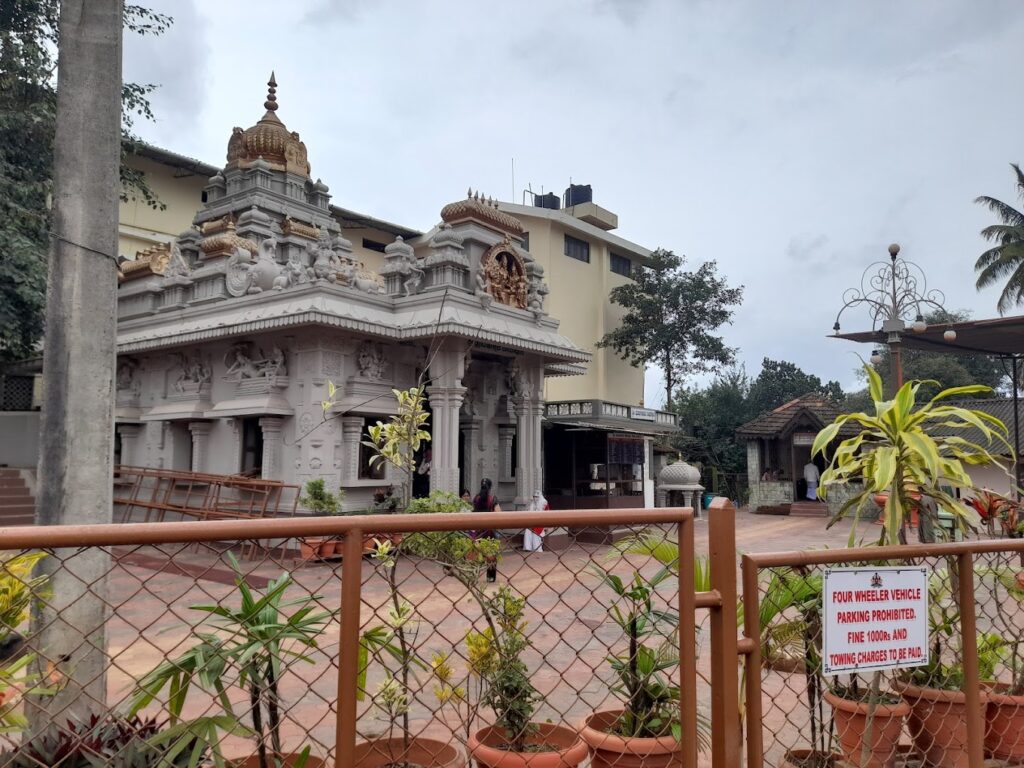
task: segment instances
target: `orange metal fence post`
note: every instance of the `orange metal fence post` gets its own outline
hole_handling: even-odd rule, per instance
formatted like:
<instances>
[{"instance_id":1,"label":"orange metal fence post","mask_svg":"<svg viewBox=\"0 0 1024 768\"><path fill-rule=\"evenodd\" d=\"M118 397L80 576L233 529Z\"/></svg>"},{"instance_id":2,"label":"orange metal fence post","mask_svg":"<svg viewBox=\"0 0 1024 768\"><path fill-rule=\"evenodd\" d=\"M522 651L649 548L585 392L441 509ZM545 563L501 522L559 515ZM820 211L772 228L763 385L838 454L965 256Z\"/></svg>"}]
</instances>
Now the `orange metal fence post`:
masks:
<instances>
[{"instance_id":1,"label":"orange metal fence post","mask_svg":"<svg viewBox=\"0 0 1024 768\"><path fill-rule=\"evenodd\" d=\"M712 648L711 681L712 768L732 768L740 763L741 746L739 701L737 617L736 612L737 602L735 528L735 508L729 499L719 498L712 502L709 512L709 550L710 588L720 594L720 603L711 609L710 643Z\"/></svg>"},{"instance_id":2,"label":"orange metal fence post","mask_svg":"<svg viewBox=\"0 0 1024 768\"><path fill-rule=\"evenodd\" d=\"M958 569L962 642L963 688L966 710L969 764L971 768L982 768L984 762L983 753L984 728L981 709L978 655L973 557L970 552L963 552L958 557Z\"/></svg>"},{"instance_id":3,"label":"orange metal fence post","mask_svg":"<svg viewBox=\"0 0 1024 768\"><path fill-rule=\"evenodd\" d=\"M694 525L692 508L677 510L681 515L679 522L679 596L680 692L680 708L684 765L696 766L698 758L697 727L697 658L696 635L696 595L694 569L695 546L694 541Z\"/></svg>"},{"instance_id":4,"label":"orange metal fence post","mask_svg":"<svg viewBox=\"0 0 1024 768\"><path fill-rule=\"evenodd\" d=\"M343 548L339 644L339 657L336 722L335 761L336 768L354 768L354 749L356 741L357 702L358 690L362 569L362 532L358 529L351 529L345 534Z\"/></svg>"},{"instance_id":5,"label":"orange metal fence post","mask_svg":"<svg viewBox=\"0 0 1024 768\"><path fill-rule=\"evenodd\" d=\"M747 768L762 768L763 764L762 693L761 688L761 650L759 617L760 601L758 577L759 572L757 564L745 554L742 559L744 623L744 637L750 647L745 663L745 711L747 755Z\"/></svg>"}]
</instances>

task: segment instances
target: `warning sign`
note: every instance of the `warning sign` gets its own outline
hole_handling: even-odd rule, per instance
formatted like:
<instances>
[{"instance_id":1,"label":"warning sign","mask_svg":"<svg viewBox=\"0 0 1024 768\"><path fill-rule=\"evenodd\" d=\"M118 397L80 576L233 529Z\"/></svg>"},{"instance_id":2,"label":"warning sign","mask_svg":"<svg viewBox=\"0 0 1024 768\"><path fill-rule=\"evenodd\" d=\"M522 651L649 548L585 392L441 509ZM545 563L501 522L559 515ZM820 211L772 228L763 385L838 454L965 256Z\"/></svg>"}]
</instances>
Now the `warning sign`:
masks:
<instances>
[{"instance_id":1,"label":"warning sign","mask_svg":"<svg viewBox=\"0 0 1024 768\"><path fill-rule=\"evenodd\" d=\"M825 571L823 587L823 672L827 674L921 666L928 663L928 570L920 567L879 567L875 568L831 569Z\"/></svg>"}]
</instances>

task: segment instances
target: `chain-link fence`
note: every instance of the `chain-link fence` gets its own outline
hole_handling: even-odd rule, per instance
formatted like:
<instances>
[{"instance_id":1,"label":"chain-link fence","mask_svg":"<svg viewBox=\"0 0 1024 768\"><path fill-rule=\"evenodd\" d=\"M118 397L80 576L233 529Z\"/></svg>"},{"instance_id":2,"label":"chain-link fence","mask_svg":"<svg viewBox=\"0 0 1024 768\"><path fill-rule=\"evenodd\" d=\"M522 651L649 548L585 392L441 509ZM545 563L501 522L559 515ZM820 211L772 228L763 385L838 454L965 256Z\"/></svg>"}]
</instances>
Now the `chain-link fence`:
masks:
<instances>
[{"instance_id":1,"label":"chain-link fence","mask_svg":"<svg viewBox=\"0 0 1024 768\"><path fill-rule=\"evenodd\" d=\"M690 766L709 761L710 716L738 712L736 697L716 701L708 684L718 676L737 691L735 648L725 671L716 670L695 618L700 608L712 608L712 641L730 635L735 645L735 550L724 551L717 575L693 555L693 519L690 510L407 515L10 529L0 534L0 766L340 766L452 768L474 762L508 768L551 757L557 764L634 765L638 751ZM595 527L608 531L613 545L584 544ZM729 525L716 540L731 543L732 509L719 517Z\"/></svg>"},{"instance_id":2,"label":"chain-link fence","mask_svg":"<svg viewBox=\"0 0 1024 768\"><path fill-rule=\"evenodd\" d=\"M746 671L748 761L750 765L818 767L833 766L912 766L971 767L1024 764L1024 541L1003 540L948 544L746 555L743 560L745 634L759 639L749 656Z\"/></svg>"}]
</instances>

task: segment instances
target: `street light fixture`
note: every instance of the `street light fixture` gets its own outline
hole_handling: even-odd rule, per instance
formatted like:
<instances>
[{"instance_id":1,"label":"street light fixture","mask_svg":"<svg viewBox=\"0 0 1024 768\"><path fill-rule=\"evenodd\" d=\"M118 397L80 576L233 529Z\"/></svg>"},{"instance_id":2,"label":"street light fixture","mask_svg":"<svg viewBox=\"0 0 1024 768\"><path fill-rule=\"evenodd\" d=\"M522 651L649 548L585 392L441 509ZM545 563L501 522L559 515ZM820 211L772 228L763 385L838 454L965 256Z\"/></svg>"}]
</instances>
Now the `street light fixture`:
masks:
<instances>
[{"instance_id":1,"label":"street light fixture","mask_svg":"<svg viewBox=\"0 0 1024 768\"><path fill-rule=\"evenodd\" d=\"M872 330L885 333L885 343L889 346L893 378L896 390L903 385L901 349L901 337L908 331L923 333L928 327L924 317L925 309L948 314L944 306L945 296L940 290L928 288L923 270L915 263L899 258L900 246L892 243L888 249L890 260L871 263L862 274L860 288L848 288L843 294L844 304L837 315L833 329L838 335L841 315L851 307L866 305L872 320ZM956 331L949 327L942 336L948 342L956 341ZM878 366L882 359L880 351L876 350L871 355L871 362Z\"/></svg>"}]
</instances>

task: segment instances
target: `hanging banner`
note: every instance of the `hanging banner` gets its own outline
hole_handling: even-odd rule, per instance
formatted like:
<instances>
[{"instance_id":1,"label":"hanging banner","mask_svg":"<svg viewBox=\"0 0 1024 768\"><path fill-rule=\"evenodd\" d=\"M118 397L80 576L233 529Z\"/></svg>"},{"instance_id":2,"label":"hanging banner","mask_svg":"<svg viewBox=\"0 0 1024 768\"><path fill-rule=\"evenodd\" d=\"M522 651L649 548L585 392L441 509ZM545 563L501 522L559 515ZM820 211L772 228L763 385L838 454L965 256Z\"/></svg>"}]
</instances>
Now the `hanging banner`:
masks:
<instances>
[{"instance_id":1,"label":"hanging banner","mask_svg":"<svg viewBox=\"0 0 1024 768\"><path fill-rule=\"evenodd\" d=\"M828 569L823 574L823 672L828 675L922 666L928 664L928 572L924 567L878 567L872 568Z\"/></svg>"}]
</instances>

